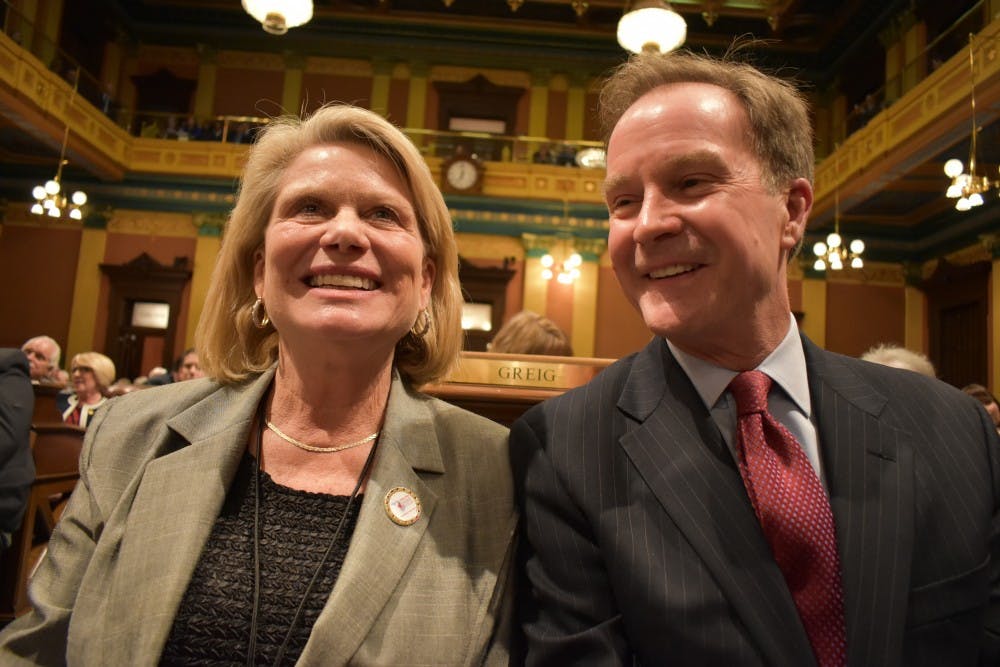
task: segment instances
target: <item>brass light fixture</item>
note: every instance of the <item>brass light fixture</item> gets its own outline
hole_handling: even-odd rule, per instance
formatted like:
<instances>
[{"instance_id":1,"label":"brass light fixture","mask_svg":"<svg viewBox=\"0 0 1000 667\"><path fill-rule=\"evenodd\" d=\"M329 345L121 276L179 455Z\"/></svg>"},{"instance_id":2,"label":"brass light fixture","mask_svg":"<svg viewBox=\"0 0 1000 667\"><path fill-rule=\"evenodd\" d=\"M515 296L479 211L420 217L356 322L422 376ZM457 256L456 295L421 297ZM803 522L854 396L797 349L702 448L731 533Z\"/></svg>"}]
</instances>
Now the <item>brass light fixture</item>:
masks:
<instances>
[{"instance_id":1,"label":"brass light fixture","mask_svg":"<svg viewBox=\"0 0 1000 667\"><path fill-rule=\"evenodd\" d=\"M972 130L971 129L969 160L967 173L961 160L954 158L947 160L944 166L944 173L952 180L946 192L946 197L957 199L955 208L960 211L967 211L984 203L982 195L995 187L1000 187L1000 182L991 180L988 176L977 174L977 136L979 129L976 119L974 38L970 33L969 40L970 96Z\"/></svg>"},{"instance_id":2,"label":"brass light fixture","mask_svg":"<svg viewBox=\"0 0 1000 667\"><path fill-rule=\"evenodd\" d=\"M839 190L835 190L835 207L834 230L827 237L825 243L821 241L814 244L813 251L816 259L812 267L817 271L825 271L828 267L832 270L842 270L848 261L851 267L857 269L863 268L863 261L861 256L865 248L864 242L860 239L855 239L850 242L849 248L844 246L844 241L839 232Z\"/></svg>"},{"instance_id":3,"label":"brass light fixture","mask_svg":"<svg viewBox=\"0 0 1000 667\"><path fill-rule=\"evenodd\" d=\"M684 43L686 36L686 23L680 15L671 9L670 4L662 0L636 0L620 19L617 28L617 38L620 45L625 49L633 53L648 51L664 53L674 50Z\"/></svg>"},{"instance_id":4,"label":"brass light fixture","mask_svg":"<svg viewBox=\"0 0 1000 667\"><path fill-rule=\"evenodd\" d=\"M242 0L243 9L260 23L266 32L276 35L284 35L289 29L303 25L312 19L313 11L313 0Z\"/></svg>"},{"instance_id":5,"label":"brass light fixture","mask_svg":"<svg viewBox=\"0 0 1000 667\"><path fill-rule=\"evenodd\" d=\"M49 217L59 219L65 214L72 220L82 220L82 207L86 204L88 199L86 193L81 190L74 191L71 196L67 197L63 190L62 178L63 168L68 162L65 156L69 133L69 126L66 122L64 129L56 175L43 185L37 185L32 189L32 194L36 201L30 208L31 213L37 215L45 215ZM80 71L77 69L72 93L66 106L71 106L76 95Z\"/></svg>"}]
</instances>

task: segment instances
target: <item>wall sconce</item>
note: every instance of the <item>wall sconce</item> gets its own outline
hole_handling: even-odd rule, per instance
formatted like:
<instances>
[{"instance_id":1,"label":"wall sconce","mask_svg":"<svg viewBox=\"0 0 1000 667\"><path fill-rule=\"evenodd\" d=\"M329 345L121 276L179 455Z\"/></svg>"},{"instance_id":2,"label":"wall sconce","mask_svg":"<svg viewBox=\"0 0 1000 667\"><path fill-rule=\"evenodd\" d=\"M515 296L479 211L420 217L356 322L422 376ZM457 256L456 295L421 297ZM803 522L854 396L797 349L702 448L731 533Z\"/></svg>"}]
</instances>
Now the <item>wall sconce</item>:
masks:
<instances>
[{"instance_id":1,"label":"wall sconce","mask_svg":"<svg viewBox=\"0 0 1000 667\"><path fill-rule=\"evenodd\" d=\"M863 268L863 261L861 256L865 248L864 242L860 239L855 239L850 242L849 248L844 246L844 241L839 232L839 189L835 189L835 208L834 231L827 236L825 243L821 241L814 244L813 251L816 258L813 268L817 271L824 271L828 268L838 271L843 269L845 264L849 260L851 268L858 269Z\"/></svg>"},{"instance_id":2,"label":"wall sconce","mask_svg":"<svg viewBox=\"0 0 1000 667\"><path fill-rule=\"evenodd\" d=\"M958 200L954 208L959 211L967 211L984 203L982 194L994 187L1000 187L1000 182L993 181L987 176L978 176L976 163L977 151L977 135L979 130L976 120L975 79L975 72L973 34L969 34L970 97L972 129L970 139L970 148L968 172L965 172L964 166L961 160L954 158L947 160L944 166L944 173L952 180L946 192L946 197Z\"/></svg>"},{"instance_id":3,"label":"wall sconce","mask_svg":"<svg viewBox=\"0 0 1000 667\"><path fill-rule=\"evenodd\" d=\"M551 254L547 253L540 258L540 262L543 268L542 273L543 279L550 280L554 278L560 283L569 285L579 278L580 274L579 268L582 264L582 257L578 252L573 252L569 257L557 262Z\"/></svg>"}]
</instances>

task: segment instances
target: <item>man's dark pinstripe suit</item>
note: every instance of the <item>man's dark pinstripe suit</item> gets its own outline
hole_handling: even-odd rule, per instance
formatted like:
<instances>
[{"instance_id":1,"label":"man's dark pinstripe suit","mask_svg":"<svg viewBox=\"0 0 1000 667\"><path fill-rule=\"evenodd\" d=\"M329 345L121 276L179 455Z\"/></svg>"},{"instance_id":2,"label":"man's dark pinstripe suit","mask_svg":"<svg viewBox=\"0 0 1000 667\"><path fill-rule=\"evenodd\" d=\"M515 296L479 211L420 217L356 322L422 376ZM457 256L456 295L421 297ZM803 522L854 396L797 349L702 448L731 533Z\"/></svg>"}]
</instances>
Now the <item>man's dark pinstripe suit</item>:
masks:
<instances>
[{"instance_id":1,"label":"man's dark pinstripe suit","mask_svg":"<svg viewBox=\"0 0 1000 667\"><path fill-rule=\"evenodd\" d=\"M770 665L814 665L814 658L791 597L760 530L732 456L713 420L662 338L655 338L645 349L614 364L587 385L532 409L512 427L512 461L524 514L526 571L533 591L520 603L533 665L583 664ZM1000 616L1000 514L1000 443L984 411L969 397L939 381L825 352L803 338L813 407L841 555L850 665L951 665L998 664Z\"/></svg>"}]
</instances>

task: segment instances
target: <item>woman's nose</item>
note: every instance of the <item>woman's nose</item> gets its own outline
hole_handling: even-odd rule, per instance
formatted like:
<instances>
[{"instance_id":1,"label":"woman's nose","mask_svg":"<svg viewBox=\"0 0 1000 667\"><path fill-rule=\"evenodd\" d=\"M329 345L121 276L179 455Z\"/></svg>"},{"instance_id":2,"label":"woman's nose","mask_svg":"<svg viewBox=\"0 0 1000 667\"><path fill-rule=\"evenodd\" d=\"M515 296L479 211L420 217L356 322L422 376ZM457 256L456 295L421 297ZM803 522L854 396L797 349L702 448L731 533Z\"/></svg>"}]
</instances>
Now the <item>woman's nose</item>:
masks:
<instances>
[{"instance_id":1,"label":"woman's nose","mask_svg":"<svg viewBox=\"0 0 1000 667\"><path fill-rule=\"evenodd\" d=\"M355 211L348 209L341 209L325 223L324 230L320 240L322 246L336 249L342 252L364 248L368 245L365 225Z\"/></svg>"}]
</instances>

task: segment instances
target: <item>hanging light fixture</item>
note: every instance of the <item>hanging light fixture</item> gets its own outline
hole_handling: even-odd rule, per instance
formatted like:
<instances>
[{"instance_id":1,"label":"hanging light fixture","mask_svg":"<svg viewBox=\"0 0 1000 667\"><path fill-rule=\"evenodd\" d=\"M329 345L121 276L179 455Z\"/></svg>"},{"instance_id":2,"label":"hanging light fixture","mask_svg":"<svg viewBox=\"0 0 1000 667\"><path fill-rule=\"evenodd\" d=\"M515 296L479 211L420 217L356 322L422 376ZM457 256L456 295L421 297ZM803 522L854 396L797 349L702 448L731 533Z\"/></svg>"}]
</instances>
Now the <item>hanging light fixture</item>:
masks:
<instances>
[{"instance_id":1,"label":"hanging light fixture","mask_svg":"<svg viewBox=\"0 0 1000 667\"><path fill-rule=\"evenodd\" d=\"M860 239L855 239L850 242L849 248L844 246L844 241L839 232L839 190L835 190L835 207L834 230L827 237L825 243L821 241L814 244L813 251L816 258L813 267L816 271L825 271L828 267L832 270L842 270L846 262L850 263L851 268L860 269L864 264L861 256L865 248L864 242Z\"/></svg>"},{"instance_id":2,"label":"hanging light fixture","mask_svg":"<svg viewBox=\"0 0 1000 667\"><path fill-rule=\"evenodd\" d=\"M984 203L982 195L994 187L1000 187L1000 182L992 181L985 175L981 176L977 174L977 135L979 130L976 120L975 79L975 70L973 36L969 34L970 93L971 115L972 129L970 139L970 147L968 172L966 172L962 161L956 158L948 159L944 166L944 173L952 180L946 192L946 197L957 199L955 208L960 211L967 211Z\"/></svg>"},{"instance_id":3,"label":"hanging light fixture","mask_svg":"<svg viewBox=\"0 0 1000 667\"><path fill-rule=\"evenodd\" d=\"M69 133L69 126L67 122L64 128L57 171L53 179L48 180L44 185L38 185L33 188L32 194L36 201L30 208L30 212L36 215L45 215L52 218L61 218L65 213L70 218L77 221L82 220L82 207L86 204L88 199L86 193L81 190L74 191L68 198L63 191L62 178L63 167L69 163L65 156ZM71 106L75 98L80 74L79 68L74 79L74 86L66 107Z\"/></svg>"},{"instance_id":4,"label":"hanging light fixture","mask_svg":"<svg viewBox=\"0 0 1000 667\"><path fill-rule=\"evenodd\" d=\"M636 0L619 21L617 29L618 42L623 48L633 53L639 53L648 51L666 53L679 47L686 40L686 23L680 15L672 10L669 4L663 0Z\"/></svg>"},{"instance_id":5,"label":"hanging light fixture","mask_svg":"<svg viewBox=\"0 0 1000 667\"><path fill-rule=\"evenodd\" d=\"M543 268L542 273L543 280L551 280L554 278L561 284L571 284L581 276L579 268L582 264L582 257L578 252L573 252L570 256L563 260L557 262L552 254L547 253L540 258L540 262Z\"/></svg>"},{"instance_id":6,"label":"hanging light fixture","mask_svg":"<svg viewBox=\"0 0 1000 667\"><path fill-rule=\"evenodd\" d=\"M242 0L242 5L245 11L262 24L263 29L270 34L279 35L284 35L289 29L303 25L312 19L313 11L313 0Z\"/></svg>"}]
</instances>

